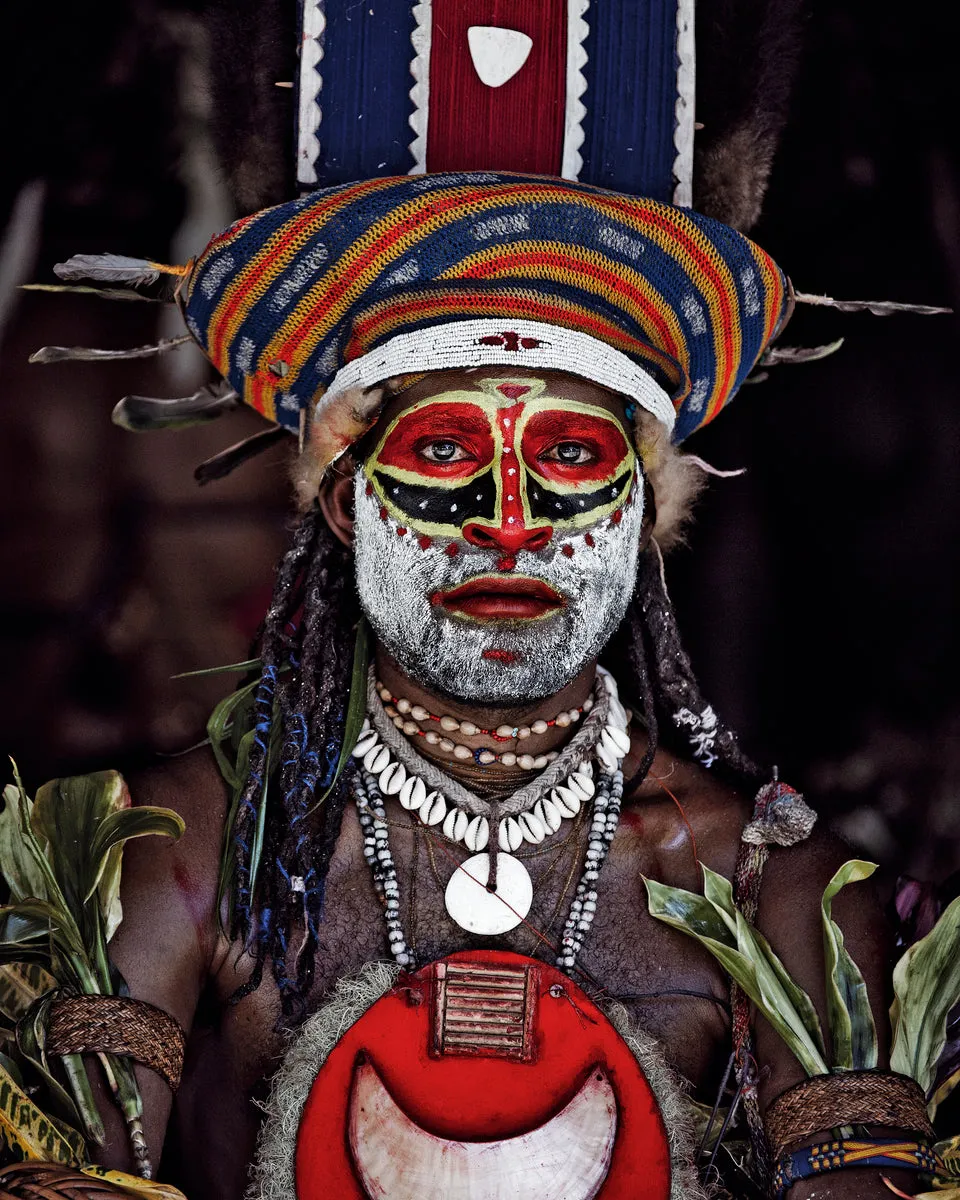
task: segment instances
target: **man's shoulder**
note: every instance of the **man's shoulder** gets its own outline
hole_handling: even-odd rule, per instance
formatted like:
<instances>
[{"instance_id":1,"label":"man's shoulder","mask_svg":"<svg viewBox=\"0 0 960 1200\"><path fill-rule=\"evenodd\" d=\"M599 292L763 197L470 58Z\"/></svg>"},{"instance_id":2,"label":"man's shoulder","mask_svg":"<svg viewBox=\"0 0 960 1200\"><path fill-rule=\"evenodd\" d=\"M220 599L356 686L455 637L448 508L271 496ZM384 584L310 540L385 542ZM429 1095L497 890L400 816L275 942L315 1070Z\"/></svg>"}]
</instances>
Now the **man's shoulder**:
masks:
<instances>
[{"instance_id":1,"label":"man's shoulder","mask_svg":"<svg viewBox=\"0 0 960 1200\"><path fill-rule=\"evenodd\" d=\"M184 880L191 880L193 891L206 895L215 893L217 872L229 798L228 792L209 747L204 746L150 765L128 774L127 781L134 806L154 806L172 809L182 817L185 827L184 835L175 843L156 838L143 838L129 844L125 852L124 875L128 881L149 879L154 887L169 882L182 888Z\"/></svg>"}]
</instances>

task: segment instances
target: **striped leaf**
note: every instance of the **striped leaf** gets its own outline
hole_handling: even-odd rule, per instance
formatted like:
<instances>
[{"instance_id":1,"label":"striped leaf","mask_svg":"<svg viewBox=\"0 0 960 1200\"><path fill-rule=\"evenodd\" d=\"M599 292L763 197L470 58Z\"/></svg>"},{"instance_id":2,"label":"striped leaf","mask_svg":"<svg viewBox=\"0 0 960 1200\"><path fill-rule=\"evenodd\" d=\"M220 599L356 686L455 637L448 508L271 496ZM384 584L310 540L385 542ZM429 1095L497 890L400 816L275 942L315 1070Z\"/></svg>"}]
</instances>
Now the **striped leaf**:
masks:
<instances>
[{"instance_id":1,"label":"striped leaf","mask_svg":"<svg viewBox=\"0 0 960 1200\"><path fill-rule=\"evenodd\" d=\"M822 926L826 974L826 1000L833 1052L833 1067L862 1070L876 1068L878 1059L877 1034L863 976L845 947L842 932L832 917L832 902L841 889L850 883L865 880L875 872L877 865L861 860L850 860L839 868L824 891L821 904Z\"/></svg>"},{"instance_id":2,"label":"striped leaf","mask_svg":"<svg viewBox=\"0 0 960 1200\"><path fill-rule=\"evenodd\" d=\"M912 1076L928 1095L936 1077L937 1062L947 1042L947 1021L950 1010L960 1001L960 896L945 910L931 932L910 947L896 965L893 978L895 998L891 1011L891 1021L894 1029L891 1069ZM932 1116L936 1109L932 1099L928 1105Z\"/></svg>"},{"instance_id":3,"label":"striped leaf","mask_svg":"<svg viewBox=\"0 0 960 1200\"><path fill-rule=\"evenodd\" d=\"M79 1134L67 1132L44 1114L30 1099L8 1070L0 1063L0 1135L14 1159L50 1161L73 1166L83 1162L86 1157L85 1146Z\"/></svg>"}]
</instances>

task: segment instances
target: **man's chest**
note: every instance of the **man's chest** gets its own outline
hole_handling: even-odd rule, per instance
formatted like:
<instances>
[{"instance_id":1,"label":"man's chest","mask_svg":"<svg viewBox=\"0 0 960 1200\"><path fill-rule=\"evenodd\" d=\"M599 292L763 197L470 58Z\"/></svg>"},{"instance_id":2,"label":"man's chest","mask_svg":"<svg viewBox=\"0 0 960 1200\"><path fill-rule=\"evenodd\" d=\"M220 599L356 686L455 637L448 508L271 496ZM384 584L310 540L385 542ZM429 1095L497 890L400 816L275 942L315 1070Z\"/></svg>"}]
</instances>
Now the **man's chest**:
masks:
<instances>
[{"instance_id":1,"label":"man's chest","mask_svg":"<svg viewBox=\"0 0 960 1200\"><path fill-rule=\"evenodd\" d=\"M596 911L571 977L599 1003L622 1002L632 1019L656 1038L669 1062L698 1088L710 1086L724 1055L728 1028L725 982L709 958L686 939L648 917L643 875L656 872L657 863L627 834L615 842L597 884ZM465 856L447 841L397 815L392 822L390 841L399 891L399 921L416 965L422 965L463 950L505 949L550 962L556 958L582 868L587 829L579 824L521 859L533 882L533 898L528 915L511 931L494 939L468 934L448 914L444 900L446 889ZM355 975L366 964L389 956L384 908L376 892L355 812L348 808L329 873L310 1007L317 1008L341 978ZM276 1019L276 990L267 982L235 1011L227 1011L221 1029L222 1049L236 1059L251 1086L275 1064L280 1041L267 1034Z\"/></svg>"}]
</instances>

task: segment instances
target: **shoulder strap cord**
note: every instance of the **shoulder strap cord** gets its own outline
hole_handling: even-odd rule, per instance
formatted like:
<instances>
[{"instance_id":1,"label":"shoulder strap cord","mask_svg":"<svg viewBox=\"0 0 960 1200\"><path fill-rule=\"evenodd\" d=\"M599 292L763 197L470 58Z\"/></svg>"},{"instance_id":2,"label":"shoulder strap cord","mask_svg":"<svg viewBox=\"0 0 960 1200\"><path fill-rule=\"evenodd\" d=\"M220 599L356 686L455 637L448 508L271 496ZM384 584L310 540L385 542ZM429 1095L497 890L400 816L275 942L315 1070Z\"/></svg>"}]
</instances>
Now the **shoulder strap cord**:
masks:
<instances>
[{"instance_id":1,"label":"shoulder strap cord","mask_svg":"<svg viewBox=\"0 0 960 1200\"><path fill-rule=\"evenodd\" d=\"M787 785L775 780L760 789L756 797L752 819L743 831L733 881L735 901L746 920L752 924L756 922L762 876L771 844L791 845L808 838L817 817L799 794ZM751 1005L746 993L731 980L732 1038L736 1076L748 1128L753 1162L758 1180L765 1188L771 1176L771 1160L758 1098L759 1072L755 1056L751 1026Z\"/></svg>"}]
</instances>

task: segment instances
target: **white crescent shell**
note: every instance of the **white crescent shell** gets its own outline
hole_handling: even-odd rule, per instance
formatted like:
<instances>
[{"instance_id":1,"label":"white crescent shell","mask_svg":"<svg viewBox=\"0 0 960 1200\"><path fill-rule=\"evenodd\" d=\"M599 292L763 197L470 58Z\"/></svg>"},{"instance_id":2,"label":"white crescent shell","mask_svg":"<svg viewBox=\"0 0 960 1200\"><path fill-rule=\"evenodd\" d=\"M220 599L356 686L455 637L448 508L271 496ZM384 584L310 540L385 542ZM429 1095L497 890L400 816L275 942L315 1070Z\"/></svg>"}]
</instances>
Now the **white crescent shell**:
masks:
<instances>
[{"instance_id":1,"label":"white crescent shell","mask_svg":"<svg viewBox=\"0 0 960 1200\"><path fill-rule=\"evenodd\" d=\"M578 1092L559 1113L533 1131L498 1141L472 1142L445 1139L427 1132L401 1110L368 1060L360 1061L355 1070L350 1101L348 1136L351 1155L366 1195L394 1200L594 1200L609 1172L617 1126L617 1101L609 1080L603 1070L595 1066Z\"/></svg>"},{"instance_id":2,"label":"white crescent shell","mask_svg":"<svg viewBox=\"0 0 960 1200\"><path fill-rule=\"evenodd\" d=\"M475 816L469 822L463 840L468 849L475 853L484 849L489 842L489 822L485 817Z\"/></svg>"}]
</instances>

